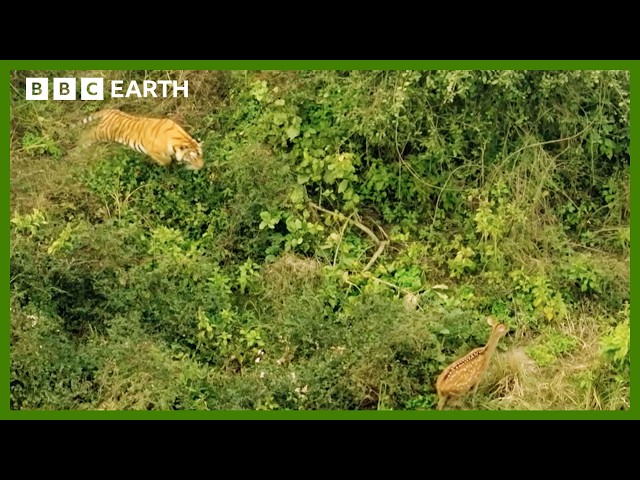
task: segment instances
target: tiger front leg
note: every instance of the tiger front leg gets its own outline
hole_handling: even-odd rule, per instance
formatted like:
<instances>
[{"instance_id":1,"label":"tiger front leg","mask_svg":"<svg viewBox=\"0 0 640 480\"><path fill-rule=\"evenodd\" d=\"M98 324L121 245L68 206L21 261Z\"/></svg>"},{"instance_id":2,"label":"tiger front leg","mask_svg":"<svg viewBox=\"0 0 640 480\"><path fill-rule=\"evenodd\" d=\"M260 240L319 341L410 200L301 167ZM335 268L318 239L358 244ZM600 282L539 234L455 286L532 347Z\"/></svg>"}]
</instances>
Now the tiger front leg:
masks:
<instances>
[{"instance_id":1,"label":"tiger front leg","mask_svg":"<svg viewBox=\"0 0 640 480\"><path fill-rule=\"evenodd\" d=\"M151 158L164 167L168 167L171 163L172 161L172 157L164 155L158 154L152 154L150 153Z\"/></svg>"}]
</instances>

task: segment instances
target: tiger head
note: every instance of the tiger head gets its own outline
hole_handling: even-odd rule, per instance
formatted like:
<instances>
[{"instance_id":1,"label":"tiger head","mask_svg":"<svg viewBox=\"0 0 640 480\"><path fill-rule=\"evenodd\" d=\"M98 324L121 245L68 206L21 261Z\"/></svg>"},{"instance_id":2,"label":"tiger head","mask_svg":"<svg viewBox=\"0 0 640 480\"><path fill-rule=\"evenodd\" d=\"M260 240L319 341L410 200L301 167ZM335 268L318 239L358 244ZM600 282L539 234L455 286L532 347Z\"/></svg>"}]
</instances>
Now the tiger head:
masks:
<instances>
[{"instance_id":1,"label":"tiger head","mask_svg":"<svg viewBox=\"0 0 640 480\"><path fill-rule=\"evenodd\" d=\"M175 157L178 163L182 163L187 170L199 170L204 166L202 146L202 142L195 140L195 141L180 145L175 150Z\"/></svg>"}]
</instances>

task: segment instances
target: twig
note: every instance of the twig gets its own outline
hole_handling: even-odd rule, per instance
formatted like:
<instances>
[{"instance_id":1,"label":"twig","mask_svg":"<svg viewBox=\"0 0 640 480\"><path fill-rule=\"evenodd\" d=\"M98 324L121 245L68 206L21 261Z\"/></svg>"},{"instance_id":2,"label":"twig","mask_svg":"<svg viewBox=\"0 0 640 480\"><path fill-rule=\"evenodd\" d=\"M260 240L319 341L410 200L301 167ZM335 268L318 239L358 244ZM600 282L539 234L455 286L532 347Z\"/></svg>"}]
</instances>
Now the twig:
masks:
<instances>
[{"instance_id":1,"label":"twig","mask_svg":"<svg viewBox=\"0 0 640 480\"><path fill-rule=\"evenodd\" d=\"M367 271L375 262L377 259L382 253L388 242L385 240L386 241L381 241L378 248L368 263L363 270L363 272Z\"/></svg>"},{"instance_id":2,"label":"twig","mask_svg":"<svg viewBox=\"0 0 640 480\"><path fill-rule=\"evenodd\" d=\"M512 157L524 150L528 148L566 141L573 139L578 137L587 131L595 121L590 122L583 130L571 136L562 138L560 139L552 140L530 144L524 146L515 151L505 158L501 163L505 163Z\"/></svg>"},{"instance_id":3,"label":"twig","mask_svg":"<svg viewBox=\"0 0 640 480\"><path fill-rule=\"evenodd\" d=\"M362 273L365 278L371 279L375 281L383 284L393 288L401 292L403 292L407 294L414 294L411 291L386 281L378 278L367 272L368 273Z\"/></svg>"},{"instance_id":4,"label":"twig","mask_svg":"<svg viewBox=\"0 0 640 480\"><path fill-rule=\"evenodd\" d=\"M310 206L318 210L335 216L345 221L341 234L339 242L335 252L333 265L335 266L337 259L339 245L341 243L346 225L349 223L357 227L370 237L378 247L376 251L364 269L363 272L367 271L375 262L382 253L388 242L388 240L381 241L373 232L373 231L358 221L351 218L351 214L348 218L342 213L329 210L319 206L312 202L308 202ZM379 225L377 225L378 227L383 233L387 239L389 238Z\"/></svg>"},{"instance_id":5,"label":"twig","mask_svg":"<svg viewBox=\"0 0 640 480\"><path fill-rule=\"evenodd\" d=\"M438 208L442 193L446 188L446 186L451 179L454 173L458 170L464 167L464 164L451 171L447 179L444 184L440 189L434 209L433 220L430 229L430 235L432 235L433 229L436 221Z\"/></svg>"},{"instance_id":6,"label":"twig","mask_svg":"<svg viewBox=\"0 0 640 480\"><path fill-rule=\"evenodd\" d=\"M380 231L386 240L389 240L389 236L388 235L385 231L377 222L373 221Z\"/></svg>"},{"instance_id":7,"label":"twig","mask_svg":"<svg viewBox=\"0 0 640 480\"><path fill-rule=\"evenodd\" d=\"M363 293L362 292L361 288L357 285L349 281L348 278L344 278L343 276L343 281L344 281L349 285L355 288L361 293Z\"/></svg>"},{"instance_id":8,"label":"twig","mask_svg":"<svg viewBox=\"0 0 640 480\"><path fill-rule=\"evenodd\" d=\"M465 192L469 189L446 188L440 187L436 185L430 183L421 178L404 159L405 158L400 157L401 162L414 177L419 181L425 185L431 188L444 190L456 192Z\"/></svg>"},{"instance_id":9,"label":"twig","mask_svg":"<svg viewBox=\"0 0 640 480\"><path fill-rule=\"evenodd\" d=\"M613 231L617 231L629 229L629 226L621 226L617 227L609 227L600 229L596 231L593 231L589 232L595 235L604 232Z\"/></svg>"},{"instance_id":10,"label":"twig","mask_svg":"<svg viewBox=\"0 0 640 480\"><path fill-rule=\"evenodd\" d=\"M485 166L484 159L486 147L488 142L486 140L481 149L481 184L484 185L485 181Z\"/></svg>"},{"instance_id":11,"label":"twig","mask_svg":"<svg viewBox=\"0 0 640 480\"><path fill-rule=\"evenodd\" d=\"M610 252L605 251L603 250L576 243L571 242L567 242L567 244L573 246L584 249L590 250L601 254L610 255Z\"/></svg>"},{"instance_id":12,"label":"twig","mask_svg":"<svg viewBox=\"0 0 640 480\"><path fill-rule=\"evenodd\" d=\"M326 209L312 202L309 202L309 205L315 209L323 212L329 214L336 216L341 219L349 222L360 229L365 233L374 241L376 245L380 245L380 241L376 235L367 227L361 223L357 221L347 217L344 214Z\"/></svg>"},{"instance_id":13,"label":"twig","mask_svg":"<svg viewBox=\"0 0 640 480\"><path fill-rule=\"evenodd\" d=\"M123 203L127 204L129 200L134 193L143 188L149 186L149 184L142 184L131 192L127 194Z\"/></svg>"},{"instance_id":14,"label":"twig","mask_svg":"<svg viewBox=\"0 0 640 480\"><path fill-rule=\"evenodd\" d=\"M342 228L340 233L340 237L337 245L336 246L335 254L334 255L333 266L335 267L340 246L342 242L346 228L349 223L348 221L351 217L351 214L350 216L344 224Z\"/></svg>"}]
</instances>

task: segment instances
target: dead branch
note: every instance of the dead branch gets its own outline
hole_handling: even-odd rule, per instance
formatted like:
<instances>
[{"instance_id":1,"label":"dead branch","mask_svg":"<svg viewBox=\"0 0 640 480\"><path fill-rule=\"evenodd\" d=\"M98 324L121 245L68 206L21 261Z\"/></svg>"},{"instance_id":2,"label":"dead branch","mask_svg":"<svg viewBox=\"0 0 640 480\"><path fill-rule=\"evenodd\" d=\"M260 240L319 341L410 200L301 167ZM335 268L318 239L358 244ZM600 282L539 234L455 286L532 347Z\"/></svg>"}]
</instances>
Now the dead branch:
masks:
<instances>
[{"instance_id":1,"label":"dead branch","mask_svg":"<svg viewBox=\"0 0 640 480\"><path fill-rule=\"evenodd\" d=\"M377 259L382 253L384 249L388 242L386 241L381 241L378 248L368 263L363 270L363 272L367 271L375 262Z\"/></svg>"},{"instance_id":2,"label":"dead branch","mask_svg":"<svg viewBox=\"0 0 640 480\"><path fill-rule=\"evenodd\" d=\"M380 245L380 241L373 231L358 221L347 217L344 214L326 209L312 202L309 202L309 205L315 209L323 212L329 214L336 216L342 220L349 222L361 230L365 233L374 241L376 245Z\"/></svg>"},{"instance_id":3,"label":"dead branch","mask_svg":"<svg viewBox=\"0 0 640 480\"><path fill-rule=\"evenodd\" d=\"M375 262L382 253L389 242L386 240L381 241L373 232L373 231L358 221L344 215L344 214L326 209L310 201L309 205L315 209L331 215L333 215L342 220L346 223L350 223L358 228L370 237L378 247L376 251L362 272L366 272ZM386 232L378 225L376 224L383 234L388 239ZM341 240L344 232L344 228L341 234ZM335 264L335 257L334 259L334 266ZM336 251L336 257L337 255L337 249Z\"/></svg>"}]
</instances>

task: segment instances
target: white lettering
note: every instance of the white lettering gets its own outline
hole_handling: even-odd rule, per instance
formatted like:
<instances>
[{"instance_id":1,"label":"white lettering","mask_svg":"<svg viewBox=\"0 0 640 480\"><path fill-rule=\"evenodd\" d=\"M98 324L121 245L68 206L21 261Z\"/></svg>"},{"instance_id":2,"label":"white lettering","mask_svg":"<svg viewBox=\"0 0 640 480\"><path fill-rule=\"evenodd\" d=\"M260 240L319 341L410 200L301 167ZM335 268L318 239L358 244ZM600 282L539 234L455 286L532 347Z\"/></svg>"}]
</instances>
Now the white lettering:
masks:
<instances>
[{"instance_id":1,"label":"white lettering","mask_svg":"<svg viewBox=\"0 0 640 480\"><path fill-rule=\"evenodd\" d=\"M188 81L186 80L185 79L184 84L181 88L177 85L177 81L173 81L173 98L177 97L177 92L180 90L184 92L184 98L188 97Z\"/></svg>"},{"instance_id":2,"label":"white lettering","mask_svg":"<svg viewBox=\"0 0 640 480\"><path fill-rule=\"evenodd\" d=\"M111 97L114 98L122 98L123 94L121 93L123 81L121 80L113 80L111 84Z\"/></svg>"},{"instance_id":3,"label":"white lettering","mask_svg":"<svg viewBox=\"0 0 640 480\"><path fill-rule=\"evenodd\" d=\"M141 98L146 98L150 96L156 98L160 96L160 84L162 88L162 98L170 97L169 87L171 87L172 97L177 98L180 92L184 97L188 97L188 81L184 80L181 85L175 80L144 80L141 86L134 80L130 81L124 94L124 80L111 80L111 98L127 98L134 96ZM77 78L55 78L52 80L53 86L53 100L77 100ZM104 100L104 78L80 78L80 100ZM49 96L48 88L50 79L44 78L26 78L26 100L47 100Z\"/></svg>"},{"instance_id":4,"label":"white lettering","mask_svg":"<svg viewBox=\"0 0 640 480\"><path fill-rule=\"evenodd\" d=\"M53 100L76 100L76 78L53 78Z\"/></svg>"},{"instance_id":5,"label":"white lettering","mask_svg":"<svg viewBox=\"0 0 640 480\"><path fill-rule=\"evenodd\" d=\"M48 100L48 78L26 78L26 100Z\"/></svg>"},{"instance_id":6,"label":"white lettering","mask_svg":"<svg viewBox=\"0 0 640 480\"><path fill-rule=\"evenodd\" d=\"M81 100L104 100L104 78L81 78Z\"/></svg>"},{"instance_id":7,"label":"white lettering","mask_svg":"<svg viewBox=\"0 0 640 480\"><path fill-rule=\"evenodd\" d=\"M173 82L169 80L161 80L157 82L163 86L163 97L166 98L167 96L167 87Z\"/></svg>"},{"instance_id":8,"label":"white lettering","mask_svg":"<svg viewBox=\"0 0 640 480\"><path fill-rule=\"evenodd\" d=\"M145 80L144 83L144 87L143 91L144 93L144 97L146 98L149 92L154 98L157 97L157 96L155 92L156 84L154 81L149 80Z\"/></svg>"},{"instance_id":9,"label":"white lettering","mask_svg":"<svg viewBox=\"0 0 640 480\"><path fill-rule=\"evenodd\" d=\"M138 98L142 97L141 93L137 84L136 81L131 81L127 90L125 97L128 98L134 93L136 94Z\"/></svg>"}]
</instances>

